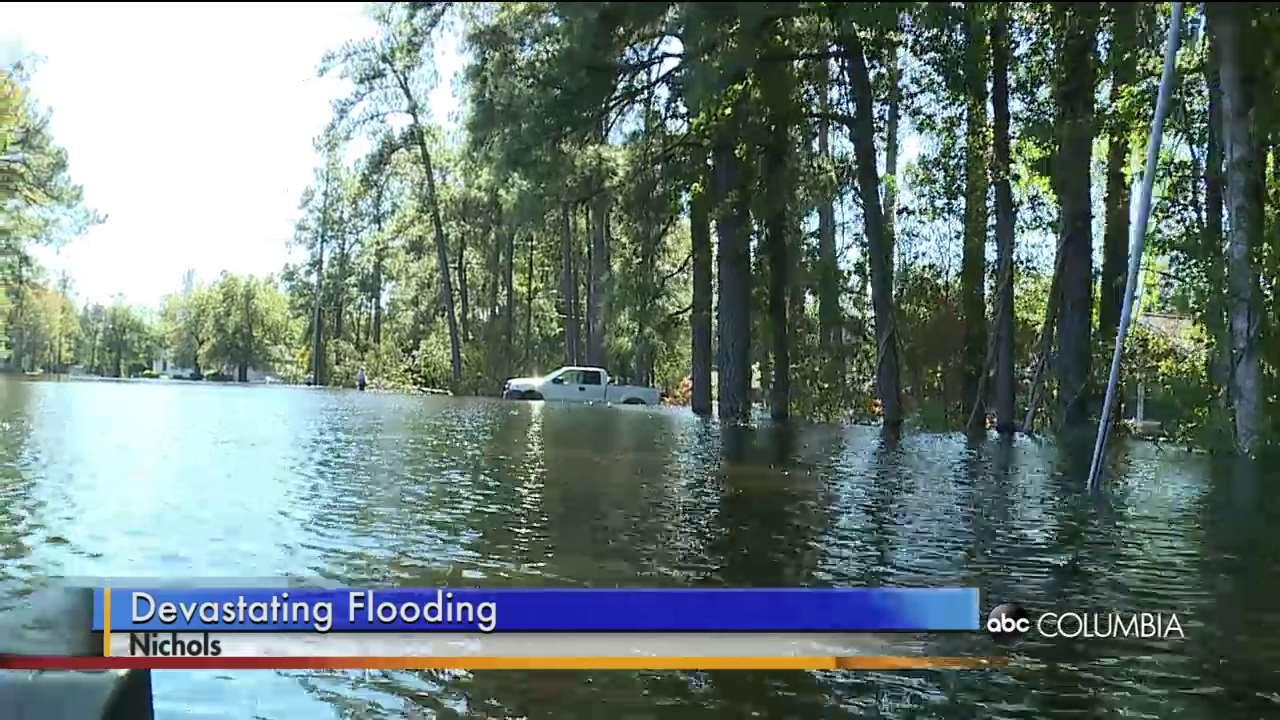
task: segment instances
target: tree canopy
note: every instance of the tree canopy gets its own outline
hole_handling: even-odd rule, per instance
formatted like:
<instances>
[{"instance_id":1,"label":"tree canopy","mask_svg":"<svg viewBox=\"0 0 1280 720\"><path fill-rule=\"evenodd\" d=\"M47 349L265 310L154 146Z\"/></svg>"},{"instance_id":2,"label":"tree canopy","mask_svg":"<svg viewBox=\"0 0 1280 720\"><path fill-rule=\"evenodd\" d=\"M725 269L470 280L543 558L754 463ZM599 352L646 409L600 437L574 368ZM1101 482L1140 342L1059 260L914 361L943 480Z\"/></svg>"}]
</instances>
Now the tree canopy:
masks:
<instances>
[{"instance_id":1,"label":"tree canopy","mask_svg":"<svg viewBox=\"0 0 1280 720\"><path fill-rule=\"evenodd\" d=\"M348 83L317 150L324 159L300 202L294 242L308 257L271 280L232 277L169 299L158 321L166 352L200 365L272 365L328 384L350 384L362 365L377 384L493 394L510 375L540 372L565 363L596 363L727 421L749 421L756 411L787 417L1003 431L1083 427L1097 414L1106 355L1115 332L1128 255L1130 188L1139 177L1169 18L1169 4L1071 3L537 3L383 3L370 8L378 33L344 44L320 59L317 70ZM1280 137L1275 128L1276 51L1245 57L1243 48L1273 48L1280 15L1270 6L1214 6L1185 13L1174 112L1167 126L1126 392L1132 398L1139 379L1173 434L1252 452L1275 434L1269 418L1280 352L1269 326L1280 281L1275 239L1280 227ZM41 112L25 94L20 67L5 76L0 131L1 240L10 248L51 241L98 218L83 208ZM435 45L445 32L459 36L465 64L453 83L462 104L456 126L432 115ZM26 295L7 292L8 344L15 348L15 300ZM49 335L23 319L22 338ZM33 274L18 285L50 288Z\"/></svg>"}]
</instances>

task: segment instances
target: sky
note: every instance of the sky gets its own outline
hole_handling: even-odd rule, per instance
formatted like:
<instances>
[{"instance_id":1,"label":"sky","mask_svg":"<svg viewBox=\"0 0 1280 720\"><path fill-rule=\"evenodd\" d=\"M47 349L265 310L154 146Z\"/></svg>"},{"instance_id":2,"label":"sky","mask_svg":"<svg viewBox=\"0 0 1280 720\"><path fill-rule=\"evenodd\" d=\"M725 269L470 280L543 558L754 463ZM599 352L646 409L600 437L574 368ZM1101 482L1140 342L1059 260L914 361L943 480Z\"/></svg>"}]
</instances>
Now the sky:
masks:
<instances>
[{"instance_id":1,"label":"sky","mask_svg":"<svg viewBox=\"0 0 1280 720\"><path fill-rule=\"evenodd\" d=\"M289 246L301 196L319 160L311 144L331 117L330 101L346 94L347 84L335 77L318 78L316 69L323 53L349 40L370 36L375 29L359 3L187 5L172 4L72 5L7 3L0 6L0 64L22 57L38 59L30 88L35 101L52 112L52 138L68 150L71 178L84 187L85 202L108 219L59 249L39 249L38 258L54 277L67 272L80 302L108 302L121 293L127 302L156 307L165 294L178 291L188 268L203 282L225 271L262 274L278 272L291 257ZM458 110L451 84L461 62L453 37L445 36L435 58L441 81L428 100L433 119L448 124Z\"/></svg>"}]
</instances>

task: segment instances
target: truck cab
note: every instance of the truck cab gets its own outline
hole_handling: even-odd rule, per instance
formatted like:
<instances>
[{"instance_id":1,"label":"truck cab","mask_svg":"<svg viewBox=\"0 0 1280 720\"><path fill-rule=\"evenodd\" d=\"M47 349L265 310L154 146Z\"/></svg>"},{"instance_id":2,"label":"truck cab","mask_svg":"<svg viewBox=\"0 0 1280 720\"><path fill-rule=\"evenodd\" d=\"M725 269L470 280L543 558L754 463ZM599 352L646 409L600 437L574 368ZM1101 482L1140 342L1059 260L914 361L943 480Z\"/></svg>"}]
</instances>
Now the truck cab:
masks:
<instances>
[{"instance_id":1,"label":"truck cab","mask_svg":"<svg viewBox=\"0 0 1280 720\"><path fill-rule=\"evenodd\" d=\"M604 402L626 404L657 404L660 400L660 392L653 388L615 384L604 368L584 366L566 366L540 377L512 378L504 384L503 397L509 399L579 402Z\"/></svg>"},{"instance_id":2,"label":"truck cab","mask_svg":"<svg viewBox=\"0 0 1280 720\"><path fill-rule=\"evenodd\" d=\"M542 389L545 399L590 402L600 402L605 400L608 375L604 370L597 368L588 368L570 367L560 369L550 374Z\"/></svg>"}]
</instances>

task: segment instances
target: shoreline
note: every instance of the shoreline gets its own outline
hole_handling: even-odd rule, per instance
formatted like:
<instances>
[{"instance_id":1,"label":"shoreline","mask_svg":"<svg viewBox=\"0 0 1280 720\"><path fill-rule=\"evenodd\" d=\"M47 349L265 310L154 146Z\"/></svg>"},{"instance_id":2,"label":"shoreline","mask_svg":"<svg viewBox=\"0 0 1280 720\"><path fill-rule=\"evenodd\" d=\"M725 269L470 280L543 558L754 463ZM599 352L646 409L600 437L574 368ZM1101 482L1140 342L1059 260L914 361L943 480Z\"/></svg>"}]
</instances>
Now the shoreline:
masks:
<instances>
[{"instance_id":1,"label":"shoreline","mask_svg":"<svg viewBox=\"0 0 1280 720\"><path fill-rule=\"evenodd\" d=\"M389 388L368 387L362 392L353 387L337 385L316 386L299 383L256 381L241 382L235 381L195 380L176 378L122 378L83 374L59 373L23 373L3 369L0 377L33 382L94 382L257 388L287 388L303 390L340 390L381 395L395 395L409 397L429 396L502 400L499 394L455 394L443 389ZM1174 446L1194 454L1214 454L1211 449L1186 444L1165 435L1148 435L1130 432L1126 424L1119 428L1125 439L1158 445ZM822 427L880 427L877 423L853 420L843 421L821 421L793 418L790 423L795 426ZM911 429L911 434L936 435L948 435L960 431L931 429L920 427ZM1018 432L1016 438L1038 441L1054 434L1042 432L1030 433ZM773 425L773 421L762 415L745 426L759 428ZM688 409L688 405L663 403L649 407L667 409ZM1000 434L988 433L987 439L1001 440ZM715 422L715 416L706 419Z\"/></svg>"}]
</instances>

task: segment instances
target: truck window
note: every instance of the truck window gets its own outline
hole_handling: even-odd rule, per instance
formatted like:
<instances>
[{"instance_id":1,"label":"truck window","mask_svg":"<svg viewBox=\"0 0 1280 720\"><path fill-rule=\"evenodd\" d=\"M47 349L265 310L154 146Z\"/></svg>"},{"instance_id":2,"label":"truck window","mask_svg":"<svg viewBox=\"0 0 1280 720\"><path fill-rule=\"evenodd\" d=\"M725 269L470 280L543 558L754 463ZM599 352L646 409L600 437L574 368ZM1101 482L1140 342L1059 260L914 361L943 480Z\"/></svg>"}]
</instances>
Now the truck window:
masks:
<instances>
[{"instance_id":1,"label":"truck window","mask_svg":"<svg viewBox=\"0 0 1280 720\"><path fill-rule=\"evenodd\" d=\"M581 377L580 384L587 385L601 385L601 371L585 370L587 371L581 371Z\"/></svg>"},{"instance_id":2,"label":"truck window","mask_svg":"<svg viewBox=\"0 0 1280 720\"><path fill-rule=\"evenodd\" d=\"M572 385L581 384L580 376L582 372L575 370L569 370L560 374L559 379L564 384Z\"/></svg>"}]
</instances>

